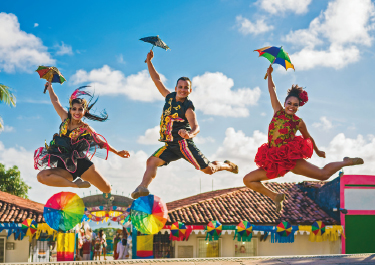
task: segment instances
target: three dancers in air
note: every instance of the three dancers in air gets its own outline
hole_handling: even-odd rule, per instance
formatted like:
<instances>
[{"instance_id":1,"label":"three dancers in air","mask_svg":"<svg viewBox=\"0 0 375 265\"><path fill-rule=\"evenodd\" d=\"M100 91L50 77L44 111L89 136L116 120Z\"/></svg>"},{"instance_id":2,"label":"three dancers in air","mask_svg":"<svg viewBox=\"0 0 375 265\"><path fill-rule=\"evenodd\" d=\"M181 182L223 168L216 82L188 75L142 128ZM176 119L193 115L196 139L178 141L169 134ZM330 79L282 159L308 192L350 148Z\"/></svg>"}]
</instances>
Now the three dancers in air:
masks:
<instances>
[{"instance_id":1,"label":"three dancers in air","mask_svg":"<svg viewBox=\"0 0 375 265\"><path fill-rule=\"evenodd\" d=\"M259 147L255 159L258 169L247 174L243 180L246 186L272 199L275 203L276 211L280 213L285 195L281 193L276 193L266 188L261 182L283 176L290 171L296 174L319 180L326 180L344 166L356 165L364 163L362 159L345 157L343 161L330 163L320 168L305 160L312 157L313 151L320 157L325 157L325 153L318 149L313 138L311 137L303 120L296 115L297 110L308 101L307 92L297 85L292 86L283 104L278 100L272 77L273 69L271 65L267 70L268 76L268 87L274 115L269 126L268 135L268 142ZM108 193L112 190L109 182L96 170L94 165L90 160L98 148L110 151L127 159L130 155L126 150L118 151L109 145L103 137L95 132L91 127L82 121L83 117L93 120L102 121L107 119L106 115L98 116L91 114L90 110L96 101L90 105L87 101L79 96L87 96L92 99L90 94L79 89L74 92L70 100L70 107L68 111L63 108L54 92L50 83L47 84L52 104L62 121L59 134L55 134L53 141L49 144L36 150L34 158L36 170L48 166L52 169L42 170L37 177L40 182L48 186L87 188L92 184L104 193ZM194 143L193 139L200 131L193 102L188 97L192 90L192 84L189 78L185 77L178 78L174 92L169 91L162 82L151 61L154 55L151 50L147 55L146 61L151 78L159 92L165 99L160 125L160 141L165 144L147 159L146 169L141 183L131 195L133 199L150 194L148 187L156 175L158 166L166 166L171 162L183 158L205 174L212 174L224 170L238 174L238 166L229 160L223 162L215 161L210 162L197 147ZM295 136L298 130L303 136Z\"/></svg>"}]
</instances>

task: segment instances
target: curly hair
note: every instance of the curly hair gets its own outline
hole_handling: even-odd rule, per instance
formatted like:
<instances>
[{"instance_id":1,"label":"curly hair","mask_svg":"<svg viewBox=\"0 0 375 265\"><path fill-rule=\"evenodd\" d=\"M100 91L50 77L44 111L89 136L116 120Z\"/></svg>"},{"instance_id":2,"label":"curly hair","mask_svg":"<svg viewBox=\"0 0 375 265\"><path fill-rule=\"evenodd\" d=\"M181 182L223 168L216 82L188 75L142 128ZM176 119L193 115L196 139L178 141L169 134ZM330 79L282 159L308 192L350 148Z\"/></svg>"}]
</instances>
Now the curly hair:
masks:
<instances>
[{"instance_id":1,"label":"curly hair","mask_svg":"<svg viewBox=\"0 0 375 265\"><path fill-rule=\"evenodd\" d=\"M302 87L301 87L296 84L297 85L291 85L293 86L289 89L288 89L287 93L288 93L285 99L285 103L286 102L288 98L292 97L296 97L301 103L302 99L300 97L300 93L304 91Z\"/></svg>"}]
</instances>

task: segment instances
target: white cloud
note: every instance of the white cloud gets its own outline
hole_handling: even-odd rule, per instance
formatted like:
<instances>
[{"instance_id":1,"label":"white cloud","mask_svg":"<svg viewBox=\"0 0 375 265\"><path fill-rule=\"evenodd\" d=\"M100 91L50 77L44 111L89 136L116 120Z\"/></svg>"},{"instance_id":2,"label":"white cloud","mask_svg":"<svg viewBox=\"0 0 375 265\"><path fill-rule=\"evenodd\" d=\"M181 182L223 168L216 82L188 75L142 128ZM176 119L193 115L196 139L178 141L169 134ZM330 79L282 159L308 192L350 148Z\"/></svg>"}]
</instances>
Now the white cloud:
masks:
<instances>
[{"instance_id":1,"label":"white cloud","mask_svg":"<svg viewBox=\"0 0 375 265\"><path fill-rule=\"evenodd\" d=\"M6 125L4 127L0 128L0 133L5 132L5 133L10 132L14 132L15 131L14 127L13 127Z\"/></svg>"},{"instance_id":2,"label":"white cloud","mask_svg":"<svg viewBox=\"0 0 375 265\"><path fill-rule=\"evenodd\" d=\"M249 111L246 106L252 105L256 105L261 93L259 87L255 87L252 91L250 88L241 88L235 91L231 89L234 85L234 83L232 79L219 72L213 73L206 72L204 75L194 77L192 81L193 91L190 96L196 108L206 114L211 115L234 117L245 117L249 116Z\"/></svg>"},{"instance_id":3,"label":"white cloud","mask_svg":"<svg viewBox=\"0 0 375 265\"><path fill-rule=\"evenodd\" d=\"M194 143L198 144L213 143L215 142L215 139L211 137L203 137L197 136L193 138L194 142Z\"/></svg>"},{"instance_id":4,"label":"white cloud","mask_svg":"<svg viewBox=\"0 0 375 265\"><path fill-rule=\"evenodd\" d=\"M108 65L104 65L101 69L94 69L89 72L82 70L78 70L71 78L71 82L75 85L90 82L90 86L94 88L96 93L103 95L118 95L122 94L128 96L130 99L147 102L151 102L157 100L163 100L163 99L146 70L137 73L126 77L121 71L111 69ZM167 79L162 75L160 75L163 82Z\"/></svg>"},{"instance_id":5,"label":"white cloud","mask_svg":"<svg viewBox=\"0 0 375 265\"><path fill-rule=\"evenodd\" d=\"M266 116L266 114L267 113L263 112L260 114L262 117Z\"/></svg>"},{"instance_id":6,"label":"white cloud","mask_svg":"<svg viewBox=\"0 0 375 265\"><path fill-rule=\"evenodd\" d=\"M62 41L60 46L59 44L55 45L56 50L57 48L56 55L73 55L72 46L70 45L68 45L63 42Z\"/></svg>"},{"instance_id":7,"label":"white cloud","mask_svg":"<svg viewBox=\"0 0 375 265\"><path fill-rule=\"evenodd\" d=\"M316 128L320 128L321 130L325 130L325 131L329 130L334 127L333 126L332 122L327 119L328 118L324 116L320 118L320 123L317 122L312 124L312 126Z\"/></svg>"},{"instance_id":8,"label":"white cloud","mask_svg":"<svg viewBox=\"0 0 375 265\"><path fill-rule=\"evenodd\" d=\"M274 27L271 25L267 25L263 18L258 20L254 23L240 15L236 17L237 25L239 32L243 34L244 35L252 34L256 35L272 30Z\"/></svg>"},{"instance_id":9,"label":"white cloud","mask_svg":"<svg viewBox=\"0 0 375 265\"><path fill-rule=\"evenodd\" d=\"M306 160L320 167L322 167L328 163L338 161L342 161L343 157L347 156L352 157L361 157L365 160L365 165L344 167L345 174L358 174L375 175L375 154L373 150L375 150L375 135L370 135L366 138L359 134L356 138L347 138L342 132L333 138L327 147L319 147L319 149L326 152L326 159L317 157L315 153L311 159ZM226 129L226 136L222 144L213 157L219 160L227 159L239 165L240 173L242 177L251 171L257 169L254 160L258 147L267 141L267 135L255 130L252 136L247 136L241 131L236 131L232 128ZM297 182L311 179L289 172L284 177L275 179L275 181L280 182L290 181ZM220 177L220 182L223 187L232 187L229 180ZM337 173L330 178L332 179L337 177Z\"/></svg>"},{"instance_id":10,"label":"white cloud","mask_svg":"<svg viewBox=\"0 0 375 265\"><path fill-rule=\"evenodd\" d=\"M317 67L317 66L330 67L337 69L341 68L360 59L360 45L371 46L374 38L370 33L375 27L375 5L369 0L358 1L344 0L334 0L328 4L328 8L317 17L311 21L309 28L291 31L283 40L291 43L296 46L303 47L301 50L291 55L292 60L297 69L301 70L305 70Z\"/></svg>"},{"instance_id":11,"label":"white cloud","mask_svg":"<svg viewBox=\"0 0 375 265\"><path fill-rule=\"evenodd\" d=\"M271 14L282 13L289 11L298 14L302 14L307 12L308 11L308 7L311 2L311 0L260 0L257 2L260 6L260 7Z\"/></svg>"},{"instance_id":12,"label":"white cloud","mask_svg":"<svg viewBox=\"0 0 375 265\"><path fill-rule=\"evenodd\" d=\"M160 137L159 130L160 132L160 126L155 126L154 128L148 129L146 130L145 135L139 136L137 140L137 144L138 143L146 145L154 145L161 144L158 140Z\"/></svg>"},{"instance_id":13,"label":"white cloud","mask_svg":"<svg viewBox=\"0 0 375 265\"><path fill-rule=\"evenodd\" d=\"M32 34L28 34L20 29L20 25L17 18L14 14L9 14L2 12L0 15L0 69L1 69L9 73L18 70L29 72L33 71L37 65L48 64L54 64L55 61L48 52L46 47L42 43L41 39Z\"/></svg>"},{"instance_id":14,"label":"white cloud","mask_svg":"<svg viewBox=\"0 0 375 265\"><path fill-rule=\"evenodd\" d=\"M40 25L38 23L34 23L34 27L38 27Z\"/></svg>"}]
</instances>

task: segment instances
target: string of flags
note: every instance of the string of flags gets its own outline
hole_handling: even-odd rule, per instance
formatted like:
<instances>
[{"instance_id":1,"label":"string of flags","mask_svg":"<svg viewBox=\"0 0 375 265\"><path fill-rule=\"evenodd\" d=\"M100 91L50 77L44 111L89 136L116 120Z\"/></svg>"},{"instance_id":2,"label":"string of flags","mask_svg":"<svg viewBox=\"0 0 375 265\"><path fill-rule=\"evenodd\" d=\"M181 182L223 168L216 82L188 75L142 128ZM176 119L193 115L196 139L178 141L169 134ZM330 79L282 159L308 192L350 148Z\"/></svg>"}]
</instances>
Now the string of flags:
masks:
<instances>
[{"instance_id":1,"label":"string of flags","mask_svg":"<svg viewBox=\"0 0 375 265\"><path fill-rule=\"evenodd\" d=\"M247 221L241 221L237 226L229 225L222 225L217 219L209 222L206 226L198 225L186 225L181 222L176 222L169 226L165 226L164 229L170 229L170 239L174 241L188 240L189 236L193 230L204 230L206 233L206 240L218 240L221 235L223 230L235 230L235 234L233 240L237 239L239 241L251 241L254 231L261 231L263 235L261 239L265 240L269 235L271 243L294 243L294 236L297 231L306 232L310 235L308 240L312 242L333 241L339 240L339 234L345 237L343 227L340 225L335 225L327 227L325 225L322 221L316 221L311 225L292 225L287 222L282 222L276 226L254 225Z\"/></svg>"}]
</instances>

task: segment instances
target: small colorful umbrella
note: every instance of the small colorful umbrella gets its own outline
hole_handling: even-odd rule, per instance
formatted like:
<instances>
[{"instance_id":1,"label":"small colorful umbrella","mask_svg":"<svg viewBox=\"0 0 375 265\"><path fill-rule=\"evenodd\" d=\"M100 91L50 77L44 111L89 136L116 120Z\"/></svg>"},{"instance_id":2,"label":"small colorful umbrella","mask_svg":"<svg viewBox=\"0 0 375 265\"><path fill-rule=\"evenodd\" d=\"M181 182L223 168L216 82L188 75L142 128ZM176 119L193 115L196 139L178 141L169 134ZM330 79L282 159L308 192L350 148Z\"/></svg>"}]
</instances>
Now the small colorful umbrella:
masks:
<instances>
[{"instance_id":1,"label":"small colorful umbrella","mask_svg":"<svg viewBox=\"0 0 375 265\"><path fill-rule=\"evenodd\" d=\"M144 234L155 234L159 232L164 226L167 221L168 216L168 212L166 204L158 197L154 195L149 195L147 196L139 197L138 199L134 200L132 204L130 209L131 215L130 219L137 230Z\"/></svg>"},{"instance_id":2,"label":"small colorful umbrella","mask_svg":"<svg viewBox=\"0 0 375 265\"><path fill-rule=\"evenodd\" d=\"M179 221L174 223L173 223L170 228L172 236L179 238L184 238L186 233L187 228L186 228L185 224Z\"/></svg>"},{"instance_id":3,"label":"small colorful umbrella","mask_svg":"<svg viewBox=\"0 0 375 265\"><path fill-rule=\"evenodd\" d=\"M322 236L325 232L325 224L321 221L315 221L312 225L312 233L313 233L318 236Z\"/></svg>"},{"instance_id":4,"label":"small colorful umbrella","mask_svg":"<svg viewBox=\"0 0 375 265\"><path fill-rule=\"evenodd\" d=\"M282 65L285 69L291 68L295 70L294 66L291 62L289 55L284 51L282 47L267 46L267 47L262 48L257 50L253 50L259 52L259 57L261 56L267 58L270 62L272 64L278 64ZM267 74L266 74L264 79L268 78L267 77Z\"/></svg>"},{"instance_id":5,"label":"small colorful umbrella","mask_svg":"<svg viewBox=\"0 0 375 265\"><path fill-rule=\"evenodd\" d=\"M222 232L222 225L219 221L215 220L209 222L206 228L207 232L206 240L208 235L210 241L213 237L214 240L218 240Z\"/></svg>"},{"instance_id":6,"label":"small colorful umbrella","mask_svg":"<svg viewBox=\"0 0 375 265\"><path fill-rule=\"evenodd\" d=\"M251 240L253 227L251 223L247 221L242 221L236 226L236 230L238 235L238 241L247 241Z\"/></svg>"},{"instance_id":7,"label":"small colorful umbrella","mask_svg":"<svg viewBox=\"0 0 375 265\"><path fill-rule=\"evenodd\" d=\"M160 36L148 36L150 37L141 38L140 40L144 41L145 42L151 43L153 45L152 48L152 50L154 46L156 46L166 50L170 49L169 46L166 45L159 37Z\"/></svg>"},{"instance_id":8,"label":"small colorful umbrella","mask_svg":"<svg viewBox=\"0 0 375 265\"><path fill-rule=\"evenodd\" d=\"M40 78L46 79L48 81L52 83L59 83L61 84L65 82L66 80L64 77L56 67L43 66L39 66L37 70L35 71L39 73ZM46 93L47 88L47 84L45 87L44 93Z\"/></svg>"},{"instance_id":9,"label":"small colorful umbrella","mask_svg":"<svg viewBox=\"0 0 375 265\"><path fill-rule=\"evenodd\" d=\"M139 39L142 41L150 43L153 45L151 50L153 50L153 47L156 46L166 50L170 49L169 46L168 46L160 39L158 35L156 36L151 36ZM146 62L148 60L145 60L145 64Z\"/></svg>"},{"instance_id":10,"label":"small colorful umbrella","mask_svg":"<svg viewBox=\"0 0 375 265\"><path fill-rule=\"evenodd\" d=\"M276 233L281 236L285 237L289 236L292 232L292 226L287 222L282 222L278 225L277 225L276 229Z\"/></svg>"},{"instance_id":11,"label":"small colorful umbrella","mask_svg":"<svg viewBox=\"0 0 375 265\"><path fill-rule=\"evenodd\" d=\"M44 211L43 215L46 222L51 228L57 231L62 231L64 232L71 229L79 223L81 222L84 212L85 207L83 202L81 198L77 194L70 192L62 192L55 194L49 199L44 207Z\"/></svg>"},{"instance_id":12,"label":"small colorful umbrella","mask_svg":"<svg viewBox=\"0 0 375 265\"><path fill-rule=\"evenodd\" d=\"M21 223L22 225L21 229L22 233L31 238L33 234L37 231L37 226L38 226L37 222L32 219L26 219Z\"/></svg>"}]
</instances>

